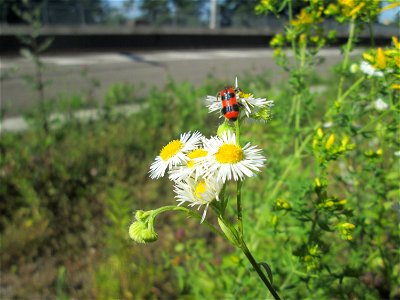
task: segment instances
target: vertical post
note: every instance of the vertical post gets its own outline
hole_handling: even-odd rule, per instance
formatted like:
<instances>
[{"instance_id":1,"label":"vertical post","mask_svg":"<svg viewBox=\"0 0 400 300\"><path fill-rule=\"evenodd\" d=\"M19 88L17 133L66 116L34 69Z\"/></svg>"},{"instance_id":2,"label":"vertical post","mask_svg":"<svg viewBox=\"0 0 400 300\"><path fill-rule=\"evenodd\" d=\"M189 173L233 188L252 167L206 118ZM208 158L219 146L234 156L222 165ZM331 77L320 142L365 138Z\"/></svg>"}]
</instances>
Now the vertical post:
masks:
<instances>
[{"instance_id":1,"label":"vertical post","mask_svg":"<svg viewBox=\"0 0 400 300\"><path fill-rule=\"evenodd\" d=\"M210 12L209 27L210 29L214 29L216 28L217 14L217 0L210 0Z\"/></svg>"}]
</instances>

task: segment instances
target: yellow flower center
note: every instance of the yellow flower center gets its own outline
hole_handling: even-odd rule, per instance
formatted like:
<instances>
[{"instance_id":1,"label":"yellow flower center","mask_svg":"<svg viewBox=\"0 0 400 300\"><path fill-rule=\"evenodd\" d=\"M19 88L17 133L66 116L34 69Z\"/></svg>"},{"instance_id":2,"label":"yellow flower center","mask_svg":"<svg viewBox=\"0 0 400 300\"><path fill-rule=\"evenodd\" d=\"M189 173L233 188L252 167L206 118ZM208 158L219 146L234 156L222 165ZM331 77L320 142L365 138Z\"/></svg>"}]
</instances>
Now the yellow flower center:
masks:
<instances>
[{"instance_id":1,"label":"yellow flower center","mask_svg":"<svg viewBox=\"0 0 400 300\"><path fill-rule=\"evenodd\" d=\"M195 189L195 193L196 197L200 198L200 199L202 198L202 194L206 192L206 184L204 180L200 181L196 186Z\"/></svg>"},{"instance_id":2,"label":"yellow flower center","mask_svg":"<svg viewBox=\"0 0 400 300\"><path fill-rule=\"evenodd\" d=\"M182 148L183 147L183 143L179 140L173 140L165 146L164 146L160 152L160 157L165 161L167 160L178 153Z\"/></svg>"},{"instance_id":3,"label":"yellow flower center","mask_svg":"<svg viewBox=\"0 0 400 300\"><path fill-rule=\"evenodd\" d=\"M243 153L242 149L238 146L233 144L225 144L221 146L216 154L216 158L218 162L231 164L236 163L242 160L243 158Z\"/></svg>"},{"instance_id":4,"label":"yellow flower center","mask_svg":"<svg viewBox=\"0 0 400 300\"><path fill-rule=\"evenodd\" d=\"M239 92L239 97L242 98L249 98L254 96L250 93L246 93L242 91Z\"/></svg>"},{"instance_id":5,"label":"yellow flower center","mask_svg":"<svg viewBox=\"0 0 400 300\"><path fill-rule=\"evenodd\" d=\"M194 159L206 156L208 153L208 152L201 148L194 150L188 153L188 158L190 159L187 163L188 168L192 168L193 167L195 162Z\"/></svg>"}]
</instances>

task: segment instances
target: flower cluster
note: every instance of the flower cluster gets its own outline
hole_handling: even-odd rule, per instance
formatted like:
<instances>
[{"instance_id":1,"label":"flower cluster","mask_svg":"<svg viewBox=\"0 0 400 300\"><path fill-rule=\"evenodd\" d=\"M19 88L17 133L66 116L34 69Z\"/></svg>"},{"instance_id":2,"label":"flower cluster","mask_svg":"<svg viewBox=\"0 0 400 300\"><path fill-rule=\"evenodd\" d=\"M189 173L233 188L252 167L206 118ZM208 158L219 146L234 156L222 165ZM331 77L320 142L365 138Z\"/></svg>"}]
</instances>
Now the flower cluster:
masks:
<instances>
[{"instance_id":1,"label":"flower cluster","mask_svg":"<svg viewBox=\"0 0 400 300\"><path fill-rule=\"evenodd\" d=\"M360 71L365 74L372 77L386 77L387 80L393 81L391 85L392 89L400 89L400 43L396 37L392 37L392 46L384 49L380 48L376 49L371 49L366 51L362 54L363 59L360 64Z\"/></svg>"},{"instance_id":2,"label":"flower cluster","mask_svg":"<svg viewBox=\"0 0 400 300\"><path fill-rule=\"evenodd\" d=\"M325 135L322 129L318 128L314 137L312 146L314 154L317 158L321 165L323 165L328 161L335 160L341 155L348 151L352 150L356 146L350 143L350 140L348 136L344 136L338 144L336 141L336 134Z\"/></svg>"},{"instance_id":3,"label":"flower cluster","mask_svg":"<svg viewBox=\"0 0 400 300\"><path fill-rule=\"evenodd\" d=\"M150 177L154 179L162 177L168 172L169 179L173 181L175 185L174 190L176 194L176 198L180 205L186 202L191 206L205 206L202 221L204 220L209 204L214 200L218 200L219 194L225 182L232 180L242 180L246 177L251 177L264 166L266 159L261 153L261 150L249 143L242 147L237 143L235 134L230 131L226 131L219 136L213 136L207 139L198 132L182 134L179 140L174 140L170 142L162 149L150 168Z\"/></svg>"},{"instance_id":4,"label":"flower cluster","mask_svg":"<svg viewBox=\"0 0 400 300\"><path fill-rule=\"evenodd\" d=\"M217 135L207 138L197 131L184 133L177 139L171 141L161 149L159 154L151 165L149 173L152 179L157 179L166 175L173 182L178 206L188 202L188 207L205 207L201 220L203 222L209 206L214 200L219 201L220 195L227 181L241 181L256 174L264 166L266 158L261 154L261 150L249 143L243 146L239 143L240 124L244 118L266 121L270 119L273 101L265 98L256 98L250 93L246 93L239 89L236 77L235 88L227 87L216 96L206 96L206 105L210 112L221 112L229 110L235 116L225 120L218 128ZM235 125L236 131L232 130Z\"/></svg>"},{"instance_id":5,"label":"flower cluster","mask_svg":"<svg viewBox=\"0 0 400 300\"><path fill-rule=\"evenodd\" d=\"M364 22L369 22L374 21L380 12L381 12L380 1L372 0L338 0L337 3L330 3L327 7L324 12L328 16L335 16L337 21L341 23L346 21L350 19L358 19Z\"/></svg>"}]
</instances>

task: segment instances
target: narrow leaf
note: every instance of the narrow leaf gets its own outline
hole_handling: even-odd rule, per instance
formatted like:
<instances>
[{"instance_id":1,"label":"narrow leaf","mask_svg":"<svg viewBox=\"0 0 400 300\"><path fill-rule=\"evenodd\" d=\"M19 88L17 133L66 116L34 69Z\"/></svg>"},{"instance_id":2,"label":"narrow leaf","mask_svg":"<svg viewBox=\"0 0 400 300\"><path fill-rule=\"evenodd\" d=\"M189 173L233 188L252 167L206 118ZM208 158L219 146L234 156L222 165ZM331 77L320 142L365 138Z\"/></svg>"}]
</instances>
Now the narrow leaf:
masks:
<instances>
[{"instance_id":1,"label":"narrow leaf","mask_svg":"<svg viewBox=\"0 0 400 300\"><path fill-rule=\"evenodd\" d=\"M273 282L273 275L271 270L268 264L264 262L259 262L261 263L257 263L264 268L269 278L271 285Z\"/></svg>"}]
</instances>

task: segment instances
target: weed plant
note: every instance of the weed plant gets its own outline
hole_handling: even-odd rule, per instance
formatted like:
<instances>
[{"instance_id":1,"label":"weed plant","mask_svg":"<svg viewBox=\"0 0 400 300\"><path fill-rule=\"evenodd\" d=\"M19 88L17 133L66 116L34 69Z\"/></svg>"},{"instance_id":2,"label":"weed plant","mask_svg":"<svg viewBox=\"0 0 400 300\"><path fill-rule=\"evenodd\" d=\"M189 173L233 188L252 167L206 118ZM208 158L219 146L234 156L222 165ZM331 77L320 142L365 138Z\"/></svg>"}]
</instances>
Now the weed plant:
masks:
<instances>
[{"instance_id":1,"label":"weed plant","mask_svg":"<svg viewBox=\"0 0 400 300\"><path fill-rule=\"evenodd\" d=\"M310 1L310 6L292 20L284 34L273 39L278 61L289 73L289 81L270 87L268 75L240 77L240 88L275 100L273 118L265 128L248 122L242 125L242 139L252 141L265 151L268 160L266 166L258 176L245 182L241 195L243 227L249 249L258 260L267 262L273 276L267 277L283 299L399 299L399 171L399 43L395 37L389 47L368 49L353 61L348 56L355 44L359 27L374 16L374 1L338 1L337 6L321 6L322 1ZM113 106L135 91L115 86L110 89L102 118L95 122L70 122L56 128L35 128L19 134L2 132L0 143L0 249L1 271L0 295L2 299L261 299L272 298L248 263L244 254L194 219L189 221L184 214L162 214L157 220L156 229L160 239L146 246L134 244L128 237L128 228L136 210L176 204L169 181L148 179L148 169L160 148L183 132L199 129L208 136L215 132L221 119L208 113L203 103L203 96L216 93L228 83L209 78L199 89L188 84L169 81L163 90L153 89L138 112L128 116L118 113ZM314 35L318 21L325 14L329 14L348 25L351 33L343 51L343 61L333 74L318 74L313 70L318 50L329 34ZM288 61L284 55L286 46L293 47L296 60ZM226 208L227 213L235 216L236 206L233 200ZM317 85L326 89L313 92L310 87ZM209 214L206 220L218 226ZM261 6L257 9L264 13L268 7ZM280 1L261 1L265 5ZM275 10L284 9L278 6L270 6ZM344 5L352 2L352 9Z\"/></svg>"}]
</instances>

